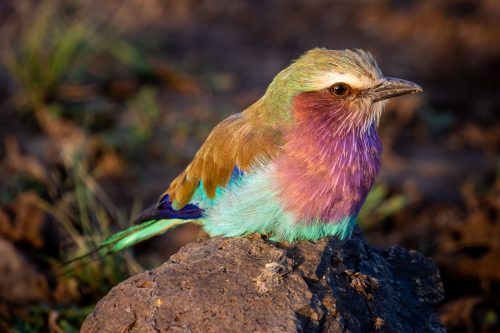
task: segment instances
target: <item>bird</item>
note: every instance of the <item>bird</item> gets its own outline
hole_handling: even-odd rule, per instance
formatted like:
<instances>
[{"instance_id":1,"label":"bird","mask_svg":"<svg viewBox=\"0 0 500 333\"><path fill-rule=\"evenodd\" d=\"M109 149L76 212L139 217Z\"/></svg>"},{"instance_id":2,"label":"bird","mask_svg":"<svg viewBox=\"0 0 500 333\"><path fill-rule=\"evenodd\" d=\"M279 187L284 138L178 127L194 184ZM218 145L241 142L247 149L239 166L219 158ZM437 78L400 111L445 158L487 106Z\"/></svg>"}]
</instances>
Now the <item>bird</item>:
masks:
<instances>
[{"instance_id":1,"label":"bird","mask_svg":"<svg viewBox=\"0 0 500 333\"><path fill-rule=\"evenodd\" d=\"M102 242L97 250L107 253L115 253L185 223L197 223L209 236L240 237L256 233L276 242L314 241L329 236L345 239L351 236L359 211L381 169L382 144L377 132L380 117L389 99L403 95L423 92L422 87L410 81L384 76L372 54L360 49L331 50L324 48L315 48L306 52L277 74L267 88L263 96L243 111L229 116L214 128L186 168L174 179L155 204L139 214L133 226L117 233Z\"/></svg>"}]
</instances>

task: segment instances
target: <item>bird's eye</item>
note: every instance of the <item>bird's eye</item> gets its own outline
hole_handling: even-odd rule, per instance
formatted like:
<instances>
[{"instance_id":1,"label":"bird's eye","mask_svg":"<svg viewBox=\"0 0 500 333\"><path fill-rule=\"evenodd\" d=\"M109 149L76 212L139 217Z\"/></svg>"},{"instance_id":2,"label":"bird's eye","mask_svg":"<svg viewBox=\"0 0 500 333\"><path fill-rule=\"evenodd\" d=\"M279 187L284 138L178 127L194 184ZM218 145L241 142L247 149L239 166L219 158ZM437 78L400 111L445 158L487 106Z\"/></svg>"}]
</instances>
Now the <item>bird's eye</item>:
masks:
<instances>
[{"instance_id":1,"label":"bird's eye","mask_svg":"<svg viewBox=\"0 0 500 333\"><path fill-rule=\"evenodd\" d=\"M350 86L345 83L337 83L332 86L329 89L332 94L336 96L345 96L349 94L350 90Z\"/></svg>"}]
</instances>

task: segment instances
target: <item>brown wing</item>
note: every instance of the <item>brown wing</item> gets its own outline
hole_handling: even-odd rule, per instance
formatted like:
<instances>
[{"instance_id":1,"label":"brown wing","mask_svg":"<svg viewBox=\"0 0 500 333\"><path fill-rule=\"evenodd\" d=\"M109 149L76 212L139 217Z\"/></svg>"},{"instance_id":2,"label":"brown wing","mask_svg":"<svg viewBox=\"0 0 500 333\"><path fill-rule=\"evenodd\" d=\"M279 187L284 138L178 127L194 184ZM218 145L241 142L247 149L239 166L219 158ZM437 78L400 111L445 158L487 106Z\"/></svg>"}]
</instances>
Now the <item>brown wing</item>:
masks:
<instances>
[{"instance_id":1,"label":"brown wing","mask_svg":"<svg viewBox=\"0 0 500 333\"><path fill-rule=\"evenodd\" d=\"M169 187L162 197L168 194L174 208L179 209L185 206L191 199L200 182L203 182L204 191L209 198L214 198L217 187L224 187L229 181L235 166L244 172L249 172L258 161L272 159L279 153L281 140L281 131L275 127L267 126L260 122L251 121L242 114L235 114L225 119L214 128L191 162L181 174L173 180Z\"/></svg>"}]
</instances>

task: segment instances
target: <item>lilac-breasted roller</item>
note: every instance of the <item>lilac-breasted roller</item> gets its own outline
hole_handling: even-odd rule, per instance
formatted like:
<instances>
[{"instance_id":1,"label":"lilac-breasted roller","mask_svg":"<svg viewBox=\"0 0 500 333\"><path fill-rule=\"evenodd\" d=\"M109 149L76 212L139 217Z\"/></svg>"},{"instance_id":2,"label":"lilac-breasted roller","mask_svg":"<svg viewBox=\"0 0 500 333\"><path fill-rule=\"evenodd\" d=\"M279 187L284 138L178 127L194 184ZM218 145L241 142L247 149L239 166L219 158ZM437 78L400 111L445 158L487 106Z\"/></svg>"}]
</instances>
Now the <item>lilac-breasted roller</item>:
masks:
<instances>
[{"instance_id":1,"label":"lilac-breasted roller","mask_svg":"<svg viewBox=\"0 0 500 333\"><path fill-rule=\"evenodd\" d=\"M315 240L328 236L336 236L343 239L351 235L358 213L379 172L382 148L377 129L380 116L389 98L423 91L421 87L411 82L383 76L371 53L360 50L331 50L316 48L307 52L275 76L262 97L243 112L231 115L215 127L187 167L170 185L156 205L144 211L137 219L139 224L118 233L104 241L101 246L107 253L121 250L186 222L198 223L211 236L239 237L254 233L263 234L276 241Z\"/></svg>"}]
</instances>

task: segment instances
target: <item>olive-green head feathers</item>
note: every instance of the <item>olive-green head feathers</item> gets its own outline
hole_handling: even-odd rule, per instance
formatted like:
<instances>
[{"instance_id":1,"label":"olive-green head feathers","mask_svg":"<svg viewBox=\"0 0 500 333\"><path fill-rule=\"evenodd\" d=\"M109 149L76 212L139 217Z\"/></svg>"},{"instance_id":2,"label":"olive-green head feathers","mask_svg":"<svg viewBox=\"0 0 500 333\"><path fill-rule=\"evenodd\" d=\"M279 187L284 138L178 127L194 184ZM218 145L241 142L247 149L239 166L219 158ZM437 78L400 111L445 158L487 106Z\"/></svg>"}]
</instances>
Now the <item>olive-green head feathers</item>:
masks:
<instances>
[{"instance_id":1,"label":"olive-green head feathers","mask_svg":"<svg viewBox=\"0 0 500 333\"><path fill-rule=\"evenodd\" d=\"M374 112L379 115L384 103L378 103L392 97L410 93L420 92L423 90L417 85L407 81L384 77L373 56L368 52L359 49L349 50L330 50L322 48L316 48L306 52L285 69L278 73L269 86L260 102L260 112L265 112L270 121L289 122L293 120L292 107L294 97L302 93L320 92L330 96L332 103L341 103L346 109L359 110L368 112L374 104L379 104L374 107Z\"/></svg>"}]
</instances>

